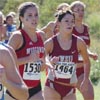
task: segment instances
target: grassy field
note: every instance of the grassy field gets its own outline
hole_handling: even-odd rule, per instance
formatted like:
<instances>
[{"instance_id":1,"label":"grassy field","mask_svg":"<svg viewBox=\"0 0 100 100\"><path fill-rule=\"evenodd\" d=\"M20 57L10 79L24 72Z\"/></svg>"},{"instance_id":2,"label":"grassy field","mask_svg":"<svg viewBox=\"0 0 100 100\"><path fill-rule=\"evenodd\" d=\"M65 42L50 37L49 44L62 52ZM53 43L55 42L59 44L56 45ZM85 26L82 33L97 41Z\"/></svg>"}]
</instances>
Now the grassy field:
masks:
<instances>
[{"instance_id":1,"label":"grassy field","mask_svg":"<svg viewBox=\"0 0 100 100\"><path fill-rule=\"evenodd\" d=\"M95 98L94 100L100 100L100 85L99 83L96 87L94 84L94 88ZM76 91L77 100L83 100L83 98L79 91ZM45 74L43 72L42 74L42 86L44 86L45 78Z\"/></svg>"}]
</instances>

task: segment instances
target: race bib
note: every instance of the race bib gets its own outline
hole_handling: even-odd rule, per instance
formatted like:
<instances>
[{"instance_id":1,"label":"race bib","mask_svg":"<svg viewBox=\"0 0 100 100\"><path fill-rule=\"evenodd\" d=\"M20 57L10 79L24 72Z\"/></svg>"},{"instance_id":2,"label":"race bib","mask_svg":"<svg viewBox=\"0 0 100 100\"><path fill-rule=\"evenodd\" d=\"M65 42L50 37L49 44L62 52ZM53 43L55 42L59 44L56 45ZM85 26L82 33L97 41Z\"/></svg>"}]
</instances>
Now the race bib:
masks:
<instances>
[{"instance_id":1,"label":"race bib","mask_svg":"<svg viewBox=\"0 0 100 100\"><path fill-rule=\"evenodd\" d=\"M23 78L25 80L40 80L41 72L40 74L41 70L41 64L43 64L39 61L37 62L31 62L24 65L24 69Z\"/></svg>"},{"instance_id":2,"label":"race bib","mask_svg":"<svg viewBox=\"0 0 100 100\"><path fill-rule=\"evenodd\" d=\"M55 64L55 73L58 78L65 78L66 79L71 78L75 69L75 63L71 62L57 62L59 63Z\"/></svg>"},{"instance_id":3,"label":"race bib","mask_svg":"<svg viewBox=\"0 0 100 100\"><path fill-rule=\"evenodd\" d=\"M4 96L3 93L4 93L3 90L3 86L0 82L0 100L4 100L3 97Z\"/></svg>"}]
</instances>

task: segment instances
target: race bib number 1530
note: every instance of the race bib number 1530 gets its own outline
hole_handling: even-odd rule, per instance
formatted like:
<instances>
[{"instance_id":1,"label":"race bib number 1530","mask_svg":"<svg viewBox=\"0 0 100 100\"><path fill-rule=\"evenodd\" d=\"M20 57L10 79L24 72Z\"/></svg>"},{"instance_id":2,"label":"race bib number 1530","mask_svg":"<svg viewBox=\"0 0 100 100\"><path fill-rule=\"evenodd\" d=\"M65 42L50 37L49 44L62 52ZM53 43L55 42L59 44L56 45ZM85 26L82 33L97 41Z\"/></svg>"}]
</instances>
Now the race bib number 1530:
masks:
<instances>
[{"instance_id":1,"label":"race bib number 1530","mask_svg":"<svg viewBox=\"0 0 100 100\"><path fill-rule=\"evenodd\" d=\"M36 62L34 63L30 62L32 63L28 63L24 65L24 68L23 79L28 80L39 80L40 78L40 74L41 66L41 62Z\"/></svg>"}]
</instances>

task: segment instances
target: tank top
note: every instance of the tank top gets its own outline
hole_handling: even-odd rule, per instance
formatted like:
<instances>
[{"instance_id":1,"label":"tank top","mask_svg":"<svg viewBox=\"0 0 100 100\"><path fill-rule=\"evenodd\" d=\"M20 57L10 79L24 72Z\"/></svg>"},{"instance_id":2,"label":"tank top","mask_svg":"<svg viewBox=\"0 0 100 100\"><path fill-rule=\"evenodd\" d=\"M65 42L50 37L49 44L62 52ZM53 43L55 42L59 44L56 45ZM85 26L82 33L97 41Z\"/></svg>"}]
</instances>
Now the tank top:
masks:
<instances>
[{"instance_id":1,"label":"tank top","mask_svg":"<svg viewBox=\"0 0 100 100\"><path fill-rule=\"evenodd\" d=\"M75 28L74 26L73 30L73 34L76 34L74 35L81 37L79 38L83 39L87 46L90 46L90 38L88 30L88 26L84 24L83 23L84 29L83 33L79 33ZM81 55L79 53L78 58L78 62L83 62L83 59Z\"/></svg>"},{"instance_id":2,"label":"tank top","mask_svg":"<svg viewBox=\"0 0 100 100\"><path fill-rule=\"evenodd\" d=\"M50 58L54 57L55 56L59 57L59 61L58 63L54 65L55 71L57 78L52 75L51 71L48 72L48 78L53 81L56 81L64 83L76 83L77 79L76 74L76 68L75 64L76 64L78 60L78 56L77 43L77 36L72 35L72 43L70 49L66 50L64 50L61 48L57 39L57 36L55 36L52 38L53 42L53 49L51 53L49 54ZM63 61L66 60L66 62Z\"/></svg>"},{"instance_id":3,"label":"tank top","mask_svg":"<svg viewBox=\"0 0 100 100\"><path fill-rule=\"evenodd\" d=\"M41 62L37 61L38 62L29 62L25 64L20 65L19 68L20 75L21 75L24 81L28 87L33 87L37 86L40 82L40 72ZM40 55L40 57L41 59L44 55L44 45L41 37L39 33L37 31L36 35L37 33L37 42L34 42L32 41L24 30L20 30L20 31L22 34L24 40L23 43L22 47L17 50L16 51L17 57L20 58L25 57L30 55L30 52L31 54L34 50L38 50L38 51Z\"/></svg>"},{"instance_id":4,"label":"tank top","mask_svg":"<svg viewBox=\"0 0 100 100\"><path fill-rule=\"evenodd\" d=\"M6 26L7 30L7 33L6 34L9 38L11 35L11 33L17 30L16 27L16 25L8 25Z\"/></svg>"},{"instance_id":5,"label":"tank top","mask_svg":"<svg viewBox=\"0 0 100 100\"><path fill-rule=\"evenodd\" d=\"M84 29L83 33L79 33L75 28L74 26L73 30L73 34L77 35L78 36L84 40L86 44L86 45L90 46L90 38L88 30L88 26L84 24L83 27L84 25Z\"/></svg>"}]
</instances>

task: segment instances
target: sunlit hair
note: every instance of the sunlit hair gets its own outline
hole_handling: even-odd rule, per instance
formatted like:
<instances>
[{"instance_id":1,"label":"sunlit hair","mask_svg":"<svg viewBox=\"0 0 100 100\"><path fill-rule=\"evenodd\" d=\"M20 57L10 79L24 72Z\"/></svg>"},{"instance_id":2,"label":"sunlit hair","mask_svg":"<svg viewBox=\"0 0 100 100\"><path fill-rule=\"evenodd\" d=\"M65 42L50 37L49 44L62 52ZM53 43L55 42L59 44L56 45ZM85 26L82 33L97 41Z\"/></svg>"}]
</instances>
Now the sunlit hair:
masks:
<instances>
[{"instance_id":1,"label":"sunlit hair","mask_svg":"<svg viewBox=\"0 0 100 100\"><path fill-rule=\"evenodd\" d=\"M56 14L60 11L58 10L62 10L65 9L69 7L69 4L67 3L62 3L60 4L59 4L56 10L56 12L54 16L57 17L58 14Z\"/></svg>"},{"instance_id":2,"label":"sunlit hair","mask_svg":"<svg viewBox=\"0 0 100 100\"><path fill-rule=\"evenodd\" d=\"M12 14L8 14L5 18L4 24L7 24L7 20L10 18L14 18Z\"/></svg>"},{"instance_id":3,"label":"sunlit hair","mask_svg":"<svg viewBox=\"0 0 100 100\"><path fill-rule=\"evenodd\" d=\"M63 9L64 8L70 7L69 6L69 4L67 3L62 3L58 5L57 9L58 11Z\"/></svg>"},{"instance_id":4,"label":"sunlit hair","mask_svg":"<svg viewBox=\"0 0 100 100\"><path fill-rule=\"evenodd\" d=\"M10 19L8 18L13 18L13 15L12 14L8 14L6 17L6 20Z\"/></svg>"},{"instance_id":5,"label":"sunlit hair","mask_svg":"<svg viewBox=\"0 0 100 100\"><path fill-rule=\"evenodd\" d=\"M38 10L38 5L37 7L36 3L32 2L25 2L21 4L18 9L19 17L20 17L20 16L23 17L24 17L24 14L29 7L36 7ZM20 25L18 29L21 29L22 27L22 20L21 22L20 18L19 19L20 23Z\"/></svg>"},{"instance_id":6,"label":"sunlit hair","mask_svg":"<svg viewBox=\"0 0 100 100\"><path fill-rule=\"evenodd\" d=\"M1 16L4 20L4 15L0 10L0 18Z\"/></svg>"},{"instance_id":7,"label":"sunlit hair","mask_svg":"<svg viewBox=\"0 0 100 100\"><path fill-rule=\"evenodd\" d=\"M16 13L12 11L8 13L12 15L15 17L16 15Z\"/></svg>"},{"instance_id":8,"label":"sunlit hair","mask_svg":"<svg viewBox=\"0 0 100 100\"><path fill-rule=\"evenodd\" d=\"M84 7L85 9L86 7L86 6L83 2L79 1L75 1L71 3L70 8L73 12L73 9L78 5L80 5Z\"/></svg>"},{"instance_id":9,"label":"sunlit hair","mask_svg":"<svg viewBox=\"0 0 100 100\"><path fill-rule=\"evenodd\" d=\"M61 22L61 21L67 13L68 14L69 14L73 16L75 20L75 18L74 13L68 8L60 10L59 10L57 19L58 19L59 22Z\"/></svg>"}]
</instances>

